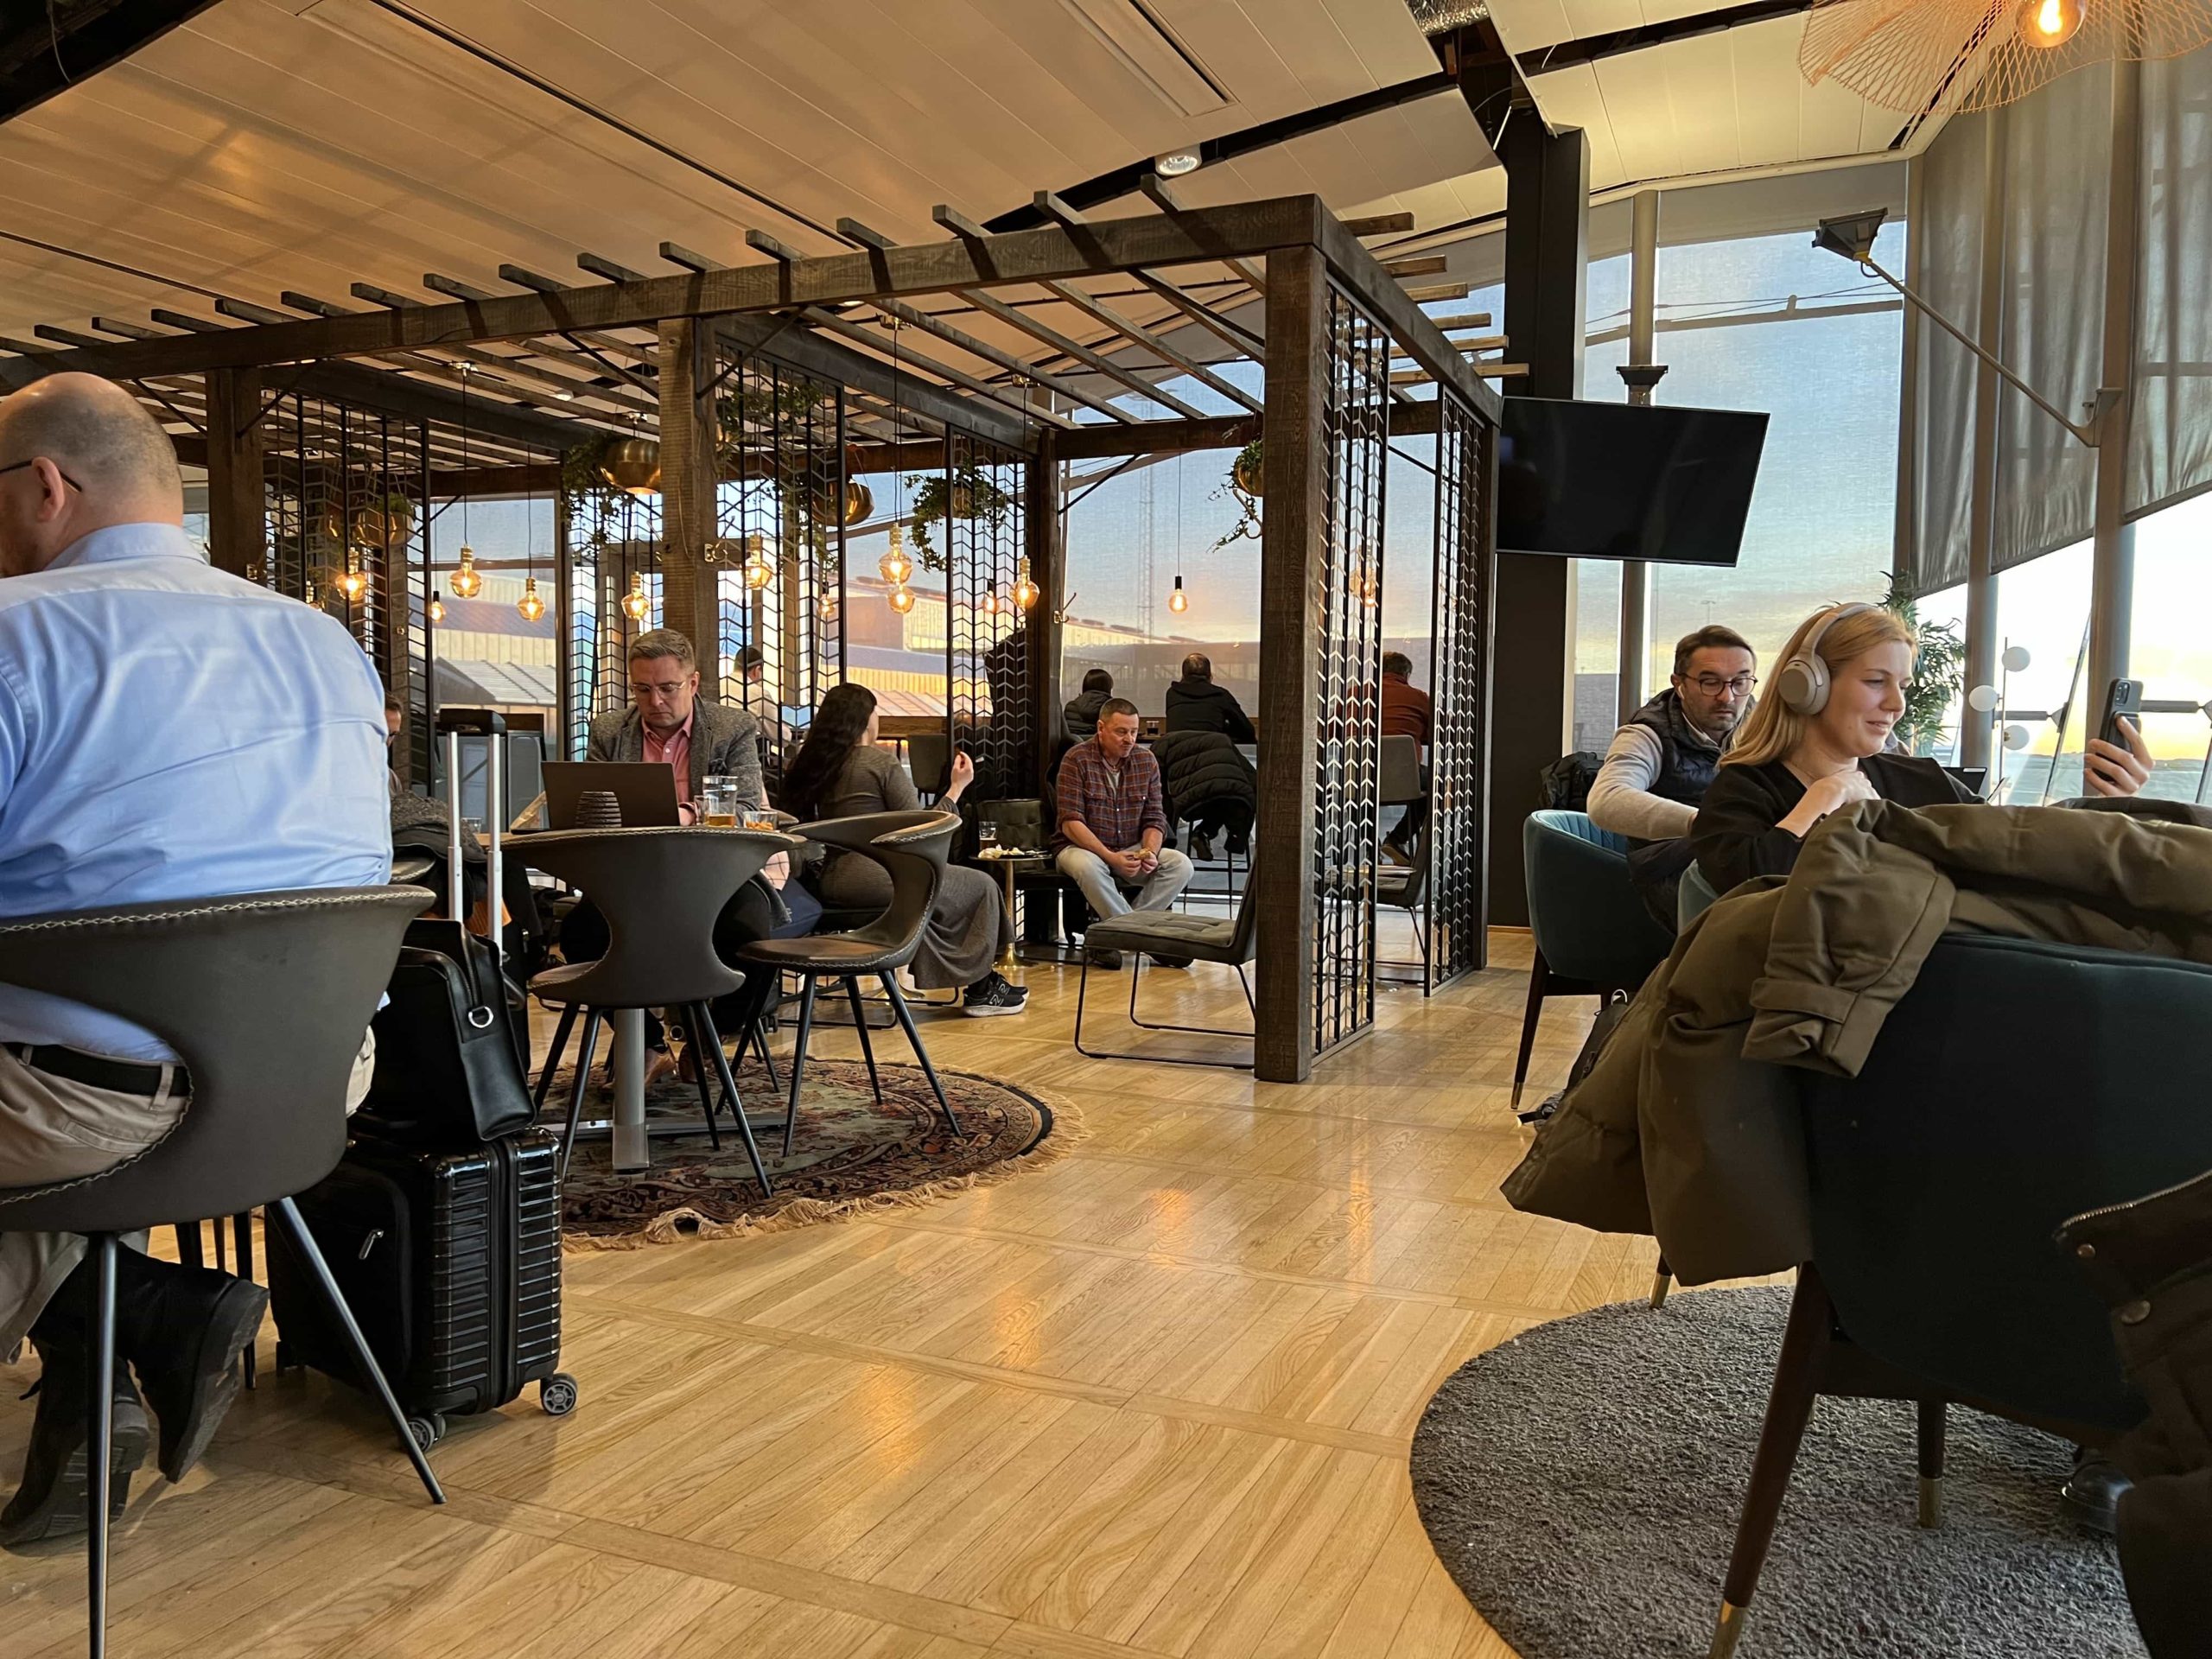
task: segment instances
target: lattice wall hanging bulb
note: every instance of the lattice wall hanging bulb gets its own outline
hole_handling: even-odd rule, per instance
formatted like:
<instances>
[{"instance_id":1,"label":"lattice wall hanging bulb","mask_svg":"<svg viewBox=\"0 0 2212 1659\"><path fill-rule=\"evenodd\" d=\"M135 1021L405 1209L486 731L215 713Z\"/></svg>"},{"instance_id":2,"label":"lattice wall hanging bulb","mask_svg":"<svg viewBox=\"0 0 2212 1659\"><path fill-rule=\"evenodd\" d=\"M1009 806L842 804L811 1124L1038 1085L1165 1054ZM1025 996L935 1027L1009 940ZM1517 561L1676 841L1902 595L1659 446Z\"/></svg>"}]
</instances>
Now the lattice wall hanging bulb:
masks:
<instances>
[{"instance_id":1,"label":"lattice wall hanging bulb","mask_svg":"<svg viewBox=\"0 0 2212 1659\"><path fill-rule=\"evenodd\" d=\"M913 563L906 552L904 525L895 521L889 528L889 547L879 562L879 571L883 580L895 587L905 586L913 573Z\"/></svg>"},{"instance_id":2,"label":"lattice wall hanging bulb","mask_svg":"<svg viewBox=\"0 0 2212 1659\"><path fill-rule=\"evenodd\" d=\"M462 461L461 529L462 544L459 551L459 565L449 582L458 598L474 599L481 589L481 579L474 568L469 527L471 484L467 475L470 468L468 410L469 372L472 365L463 363L461 407Z\"/></svg>"},{"instance_id":3,"label":"lattice wall hanging bulb","mask_svg":"<svg viewBox=\"0 0 2212 1659\"><path fill-rule=\"evenodd\" d=\"M1007 608L1000 599L997 582L995 579L987 582L987 590L982 610L986 616L996 617L1004 609Z\"/></svg>"},{"instance_id":4,"label":"lattice wall hanging bulb","mask_svg":"<svg viewBox=\"0 0 2212 1659\"><path fill-rule=\"evenodd\" d=\"M646 590L643 573L632 573L630 588L620 601L624 611L634 621L642 623L647 619L651 607L651 601Z\"/></svg>"},{"instance_id":5,"label":"lattice wall hanging bulb","mask_svg":"<svg viewBox=\"0 0 2212 1659\"><path fill-rule=\"evenodd\" d=\"M1030 559L1025 555L1018 562L1016 580L1010 593L1015 607L1025 612L1033 608L1039 596L1039 588L1032 577Z\"/></svg>"},{"instance_id":6,"label":"lattice wall hanging bulb","mask_svg":"<svg viewBox=\"0 0 2212 1659\"><path fill-rule=\"evenodd\" d=\"M339 584L349 603L359 602L366 591L368 584L366 577L360 569L358 555L349 550L346 569Z\"/></svg>"},{"instance_id":7,"label":"lattice wall hanging bulb","mask_svg":"<svg viewBox=\"0 0 2212 1659\"><path fill-rule=\"evenodd\" d=\"M534 572L534 516L526 521L526 557L529 565L524 593L517 603L518 613L525 623L535 624L543 618L547 607L539 594Z\"/></svg>"},{"instance_id":8,"label":"lattice wall hanging bulb","mask_svg":"<svg viewBox=\"0 0 2212 1659\"><path fill-rule=\"evenodd\" d=\"M1811 85L1832 79L1877 105L1916 117L1935 117L1991 109L2015 102L2074 69L2117 60L2154 60L2177 57L2212 42L2212 0L1811 0L1799 47L1800 69Z\"/></svg>"},{"instance_id":9,"label":"lattice wall hanging bulb","mask_svg":"<svg viewBox=\"0 0 2212 1659\"><path fill-rule=\"evenodd\" d=\"M1179 574L1174 578L1173 587L1168 600L1168 607L1171 612L1179 614L1188 612L1189 600L1185 589L1182 575Z\"/></svg>"},{"instance_id":10,"label":"lattice wall hanging bulb","mask_svg":"<svg viewBox=\"0 0 2212 1659\"><path fill-rule=\"evenodd\" d=\"M303 585L302 601L310 607L320 610L324 608L323 601L317 593L315 584L310 580Z\"/></svg>"},{"instance_id":11,"label":"lattice wall hanging bulb","mask_svg":"<svg viewBox=\"0 0 2212 1659\"><path fill-rule=\"evenodd\" d=\"M836 592L832 588L823 590L817 605L817 618L821 626L826 628L835 626L839 618L841 608Z\"/></svg>"},{"instance_id":12,"label":"lattice wall hanging bulb","mask_svg":"<svg viewBox=\"0 0 2212 1659\"><path fill-rule=\"evenodd\" d=\"M757 591L766 588L773 579L775 573L774 565L767 559L763 535L753 531L745 537L747 556L742 568L743 575L748 588Z\"/></svg>"},{"instance_id":13,"label":"lattice wall hanging bulb","mask_svg":"<svg viewBox=\"0 0 2212 1659\"><path fill-rule=\"evenodd\" d=\"M912 612L915 607L916 600L912 589L903 585L893 588L888 597L888 604L894 613L904 615Z\"/></svg>"},{"instance_id":14,"label":"lattice wall hanging bulb","mask_svg":"<svg viewBox=\"0 0 2212 1659\"><path fill-rule=\"evenodd\" d=\"M426 608L427 620L433 625L442 624L445 620L446 610L442 600L442 590L434 590Z\"/></svg>"}]
</instances>

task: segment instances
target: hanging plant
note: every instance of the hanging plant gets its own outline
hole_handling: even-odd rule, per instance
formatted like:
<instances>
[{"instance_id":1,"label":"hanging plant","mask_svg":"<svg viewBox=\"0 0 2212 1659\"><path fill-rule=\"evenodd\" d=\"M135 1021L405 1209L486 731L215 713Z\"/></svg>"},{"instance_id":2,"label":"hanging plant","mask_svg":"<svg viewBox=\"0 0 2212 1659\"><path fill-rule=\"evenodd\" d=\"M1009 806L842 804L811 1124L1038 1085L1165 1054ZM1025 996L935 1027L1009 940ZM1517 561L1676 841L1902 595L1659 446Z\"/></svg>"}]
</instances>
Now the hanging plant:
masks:
<instances>
[{"instance_id":1,"label":"hanging plant","mask_svg":"<svg viewBox=\"0 0 2212 1659\"><path fill-rule=\"evenodd\" d=\"M934 473L923 479L915 488L908 520L920 562L926 569L941 571L946 568L945 554L931 544L927 525L949 518L982 521L995 530L1005 526L1012 508L1012 499L977 464L969 463L953 469L950 475Z\"/></svg>"},{"instance_id":2,"label":"hanging plant","mask_svg":"<svg viewBox=\"0 0 2212 1659\"><path fill-rule=\"evenodd\" d=\"M1261 539L1264 530L1260 507L1263 482L1264 439L1254 439L1242 448L1234 458L1224 481L1211 493L1213 499L1233 500L1239 512L1238 522L1212 544L1212 551L1218 551L1242 539Z\"/></svg>"},{"instance_id":3,"label":"hanging plant","mask_svg":"<svg viewBox=\"0 0 2212 1659\"><path fill-rule=\"evenodd\" d=\"M1880 603L1916 631L1919 642L1912 680L1904 691L1905 709L1896 725L1896 737L1912 753L1931 753L1943 736L1947 715L1963 692L1967 647L1955 624L1924 623L1918 619L1914 595L1900 574L1891 573Z\"/></svg>"},{"instance_id":4,"label":"hanging plant","mask_svg":"<svg viewBox=\"0 0 2212 1659\"><path fill-rule=\"evenodd\" d=\"M415 503L403 493L390 493L355 509L353 519L353 531L355 541L361 545L390 552L404 548L412 537L417 518Z\"/></svg>"},{"instance_id":5,"label":"hanging plant","mask_svg":"<svg viewBox=\"0 0 2212 1659\"><path fill-rule=\"evenodd\" d=\"M1241 449L1232 461L1230 474L1230 481L1233 488L1246 497L1256 499L1263 496L1263 439L1254 439Z\"/></svg>"},{"instance_id":6,"label":"hanging plant","mask_svg":"<svg viewBox=\"0 0 2212 1659\"><path fill-rule=\"evenodd\" d=\"M602 470L612 446L623 440L611 432L563 453L557 510L570 546L597 546L606 540L608 527L618 517L624 493L607 482Z\"/></svg>"}]
</instances>

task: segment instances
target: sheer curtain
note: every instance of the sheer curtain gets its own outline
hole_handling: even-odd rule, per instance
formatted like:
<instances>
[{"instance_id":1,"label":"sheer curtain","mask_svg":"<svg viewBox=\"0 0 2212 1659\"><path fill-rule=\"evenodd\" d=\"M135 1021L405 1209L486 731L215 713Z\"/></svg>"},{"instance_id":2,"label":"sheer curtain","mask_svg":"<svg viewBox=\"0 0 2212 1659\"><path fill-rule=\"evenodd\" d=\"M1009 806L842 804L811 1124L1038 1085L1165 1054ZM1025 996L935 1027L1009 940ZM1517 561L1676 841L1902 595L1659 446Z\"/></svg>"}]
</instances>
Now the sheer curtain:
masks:
<instances>
[{"instance_id":1,"label":"sheer curtain","mask_svg":"<svg viewBox=\"0 0 2212 1659\"><path fill-rule=\"evenodd\" d=\"M1976 365L1971 353L1936 327L1918 329L1916 476L1919 489L1913 575L1914 591L1926 594L1957 584L1967 575L1967 542ZM1954 117L1920 161L1926 172L1923 215L1908 232L1921 247L1916 261L1923 296L1933 308L1971 336L1977 332L1979 312L1979 246L1983 213L1986 116Z\"/></svg>"},{"instance_id":2,"label":"sheer curtain","mask_svg":"<svg viewBox=\"0 0 2212 1659\"><path fill-rule=\"evenodd\" d=\"M2140 516L2212 486L2212 48L2171 61L2145 64L2142 69L2139 249L2135 375L2126 499L2130 516Z\"/></svg>"}]
</instances>

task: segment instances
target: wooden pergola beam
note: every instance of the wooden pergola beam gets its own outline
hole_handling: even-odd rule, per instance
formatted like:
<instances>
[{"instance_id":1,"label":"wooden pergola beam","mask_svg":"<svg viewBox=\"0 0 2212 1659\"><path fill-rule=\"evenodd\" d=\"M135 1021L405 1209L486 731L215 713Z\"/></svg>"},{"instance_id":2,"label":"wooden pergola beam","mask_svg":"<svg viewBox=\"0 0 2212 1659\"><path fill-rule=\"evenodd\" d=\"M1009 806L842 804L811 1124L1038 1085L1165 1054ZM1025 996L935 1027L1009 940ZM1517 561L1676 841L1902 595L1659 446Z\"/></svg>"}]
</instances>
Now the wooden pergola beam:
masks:
<instances>
[{"instance_id":1,"label":"wooden pergola beam","mask_svg":"<svg viewBox=\"0 0 2212 1659\"><path fill-rule=\"evenodd\" d=\"M926 245L857 251L801 260L575 287L226 331L199 339L161 340L59 353L40 372L80 370L120 378L332 358L576 330L656 327L662 320L910 296L1183 264L1249 260L1276 248L1314 243L1334 220L1317 197L1300 195L1202 210L1096 221L1076 232L1061 226ZM0 385L25 384L23 364L0 360Z\"/></svg>"}]
</instances>

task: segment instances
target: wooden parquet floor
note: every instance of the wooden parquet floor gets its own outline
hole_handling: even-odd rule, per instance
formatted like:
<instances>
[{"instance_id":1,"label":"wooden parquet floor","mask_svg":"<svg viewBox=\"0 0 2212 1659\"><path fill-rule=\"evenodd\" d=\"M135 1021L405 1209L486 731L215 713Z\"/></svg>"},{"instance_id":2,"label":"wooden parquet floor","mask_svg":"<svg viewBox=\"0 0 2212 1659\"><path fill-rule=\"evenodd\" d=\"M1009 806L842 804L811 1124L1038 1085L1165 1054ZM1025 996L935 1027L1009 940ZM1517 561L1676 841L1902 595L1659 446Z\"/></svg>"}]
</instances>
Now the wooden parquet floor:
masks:
<instances>
[{"instance_id":1,"label":"wooden parquet floor","mask_svg":"<svg viewBox=\"0 0 2212 1659\"><path fill-rule=\"evenodd\" d=\"M452 1503L432 1510L371 1408L318 1377L265 1376L181 1489L142 1476L116 1548L112 1650L121 1659L248 1652L258 1659L800 1656L814 1659L1142 1658L1491 1659L1508 1653L1440 1570L1412 1509L1405 1460L1417 1417L1439 1380L1467 1357L1535 1323L1646 1290L1653 1247L1516 1214L1496 1192L1527 1141L1507 1103L1529 943L1500 932L1491 970L1425 1002L1415 988L1383 995L1379 1029L1300 1087L1255 1084L1246 1074L1084 1059L1071 1048L1074 972L1033 966L1033 1010L1021 1020L933 1019L925 1033L943 1064L1021 1079L1077 1104L1089 1138L1060 1163L928 1208L753 1239L569 1257L567 1365L582 1382L581 1408L556 1421L525 1398L497 1416L459 1423L434 1455ZM81 1650L81 1553L0 1555L0 1654L36 1659ZM1162 1016L1228 1024L1243 1003L1223 969L1146 976ZM1536 1052L1531 1099L1557 1085L1587 1024L1586 1004L1554 1003ZM0 1470L18 1470L31 1407L0 1408ZM29 1383L28 1366L0 1370L10 1398Z\"/></svg>"}]
</instances>

